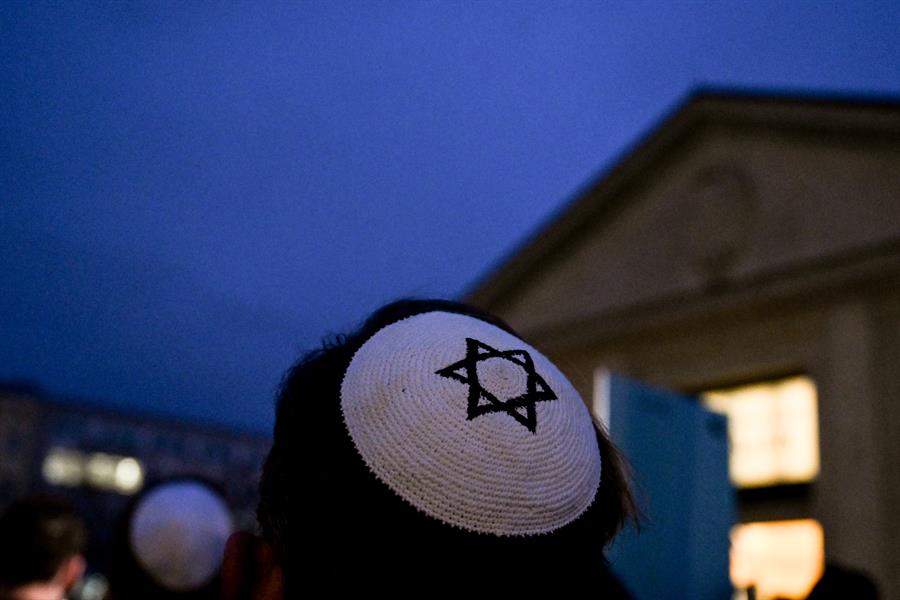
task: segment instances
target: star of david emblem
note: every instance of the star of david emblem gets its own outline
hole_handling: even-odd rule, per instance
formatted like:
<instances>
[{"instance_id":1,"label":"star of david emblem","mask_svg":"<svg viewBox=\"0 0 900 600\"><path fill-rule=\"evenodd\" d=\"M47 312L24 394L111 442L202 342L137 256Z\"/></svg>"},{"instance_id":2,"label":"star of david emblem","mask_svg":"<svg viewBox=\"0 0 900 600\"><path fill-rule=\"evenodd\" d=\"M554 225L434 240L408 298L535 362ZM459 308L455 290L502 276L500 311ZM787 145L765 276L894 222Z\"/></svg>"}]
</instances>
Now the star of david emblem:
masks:
<instances>
[{"instance_id":1,"label":"star of david emblem","mask_svg":"<svg viewBox=\"0 0 900 600\"><path fill-rule=\"evenodd\" d=\"M472 338L466 338L466 358L435 371L437 375L456 380L468 385L467 421L489 413L504 412L535 434L537 424L536 403L559 399L540 375L536 372L532 358L526 350L513 350L501 351ZM521 368L526 378L524 393L505 399L498 398L483 386L479 378L478 363L494 358L506 360Z\"/></svg>"}]
</instances>

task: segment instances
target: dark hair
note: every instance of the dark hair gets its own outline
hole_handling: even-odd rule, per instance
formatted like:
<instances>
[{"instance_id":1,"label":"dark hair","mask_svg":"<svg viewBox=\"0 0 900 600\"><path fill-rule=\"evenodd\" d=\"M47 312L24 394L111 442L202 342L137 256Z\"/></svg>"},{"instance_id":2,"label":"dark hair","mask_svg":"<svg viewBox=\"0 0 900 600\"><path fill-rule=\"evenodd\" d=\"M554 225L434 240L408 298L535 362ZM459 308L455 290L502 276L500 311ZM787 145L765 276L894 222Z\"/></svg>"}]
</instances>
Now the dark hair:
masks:
<instances>
[{"instance_id":1,"label":"dark hair","mask_svg":"<svg viewBox=\"0 0 900 600\"><path fill-rule=\"evenodd\" d=\"M806 600L839 600L849 598L856 600L877 600L879 596L878 588L869 575L863 572L829 562L825 567L823 574L810 593Z\"/></svg>"},{"instance_id":2,"label":"dark hair","mask_svg":"<svg viewBox=\"0 0 900 600\"><path fill-rule=\"evenodd\" d=\"M81 554L85 547L87 535L82 518L70 504L59 498L47 496L35 496L13 502L0 519L0 588L15 588L26 584L50 581L67 559Z\"/></svg>"},{"instance_id":3,"label":"dark hair","mask_svg":"<svg viewBox=\"0 0 900 600\"><path fill-rule=\"evenodd\" d=\"M284 376L277 402L274 442L263 469L257 514L263 537L272 543L285 571L285 578L290 594L291 577L330 576L337 586L371 585L387 578L394 582L399 571L410 588L437 575L437 571L474 569L482 579L486 572L500 573L508 565L516 565L513 577L534 578L529 560L585 561L600 566L603 561L602 549L635 512L619 455L603 431L596 429L603 462L602 481L592 507L576 520L581 526L566 525L551 536L516 536L500 537L473 533L445 525L398 500L393 491L376 479L359 457L346 430L340 408L340 386L345 371L358 347L383 327L410 316L433 311L460 313L488 322L516 336L515 332L502 320L465 304L442 300L400 300L377 310L356 332L325 342L322 347L307 354ZM343 572L355 573L350 579Z\"/></svg>"}]
</instances>

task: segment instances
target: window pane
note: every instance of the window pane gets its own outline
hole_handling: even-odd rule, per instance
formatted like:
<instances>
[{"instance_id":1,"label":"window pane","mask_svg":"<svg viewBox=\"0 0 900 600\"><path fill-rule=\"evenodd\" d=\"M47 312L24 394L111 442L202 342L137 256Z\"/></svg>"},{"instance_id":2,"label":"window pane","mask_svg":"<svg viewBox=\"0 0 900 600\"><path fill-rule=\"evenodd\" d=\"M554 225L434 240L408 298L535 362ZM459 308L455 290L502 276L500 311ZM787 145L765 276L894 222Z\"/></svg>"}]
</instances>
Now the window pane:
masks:
<instances>
[{"instance_id":1,"label":"window pane","mask_svg":"<svg viewBox=\"0 0 900 600\"><path fill-rule=\"evenodd\" d=\"M729 468L732 481L738 487L754 487L788 483L810 482L819 473L819 455L816 388L811 379L803 375L779 380L705 392L701 396L707 407L728 417L730 452Z\"/></svg>"},{"instance_id":2,"label":"window pane","mask_svg":"<svg viewBox=\"0 0 900 600\"><path fill-rule=\"evenodd\" d=\"M755 586L758 600L767 600L775 598L801 599L806 597L821 575L824 567L824 535L821 525L813 519L754 523L738 525L732 529L731 578L735 587L743 589Z\"/></svg>"},{"instance_id":3,"label":"window pane","mask_svg":"<svg viewBox=\"0 0 900 600\"><path fill-rule=\"evenodd\" d=\"M50 484L65 486L78 486L86 484L98 489L113 490L123 494L133 494L140 490L144 481L144 467L136 458L98 453L87 455L75 450L60 448L52 448L45 458L42 469L45 480Z\"/></svg>"}]
</instances>

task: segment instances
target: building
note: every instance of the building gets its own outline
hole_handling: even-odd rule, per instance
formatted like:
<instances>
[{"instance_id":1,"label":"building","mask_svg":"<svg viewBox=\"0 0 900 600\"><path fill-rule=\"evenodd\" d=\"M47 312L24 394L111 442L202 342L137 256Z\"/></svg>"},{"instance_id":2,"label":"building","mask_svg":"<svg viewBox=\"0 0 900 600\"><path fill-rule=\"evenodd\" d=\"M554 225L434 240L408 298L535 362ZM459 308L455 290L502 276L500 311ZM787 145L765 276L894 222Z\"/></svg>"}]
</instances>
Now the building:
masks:
<instances>
[{"instance_id":1,"label":"building","mask_svg":"<svg viewBox=\"0 0 900 600\"><path fill-rule=\"evenodd\" d=\"M900 102L806 99L737 93L700 92L691 97L628 155L476 287L467 299L505 318L564 368L586 398L592 398L596 374L605 369L671 389L697 394L730 416L732 478L738 490L740 521L766 526L810 521L823 532L825 559L870 572L886 598L900 599L900 476L900 236ZM783 466L756 465L770 475L741 480L739 446L752 458L770 454ZM805 447L807 456L793 472L794 447ZM758 432L757 446L745 446L742 431ZM791 386L804 389L801 400L783 395Z\"/></svg>"},{"instance_id":2,"label":"building","mask_svg":"<svg viewBox=\"0 0 900 600\"><path fill-rule=\"evenodd\" d=\"M62 402L31 387L6 384L0 387L0 511L15 498L36 493L50 493L68 498L84 514L90 531L89 558L102 567L108 543L118 522L133 496L145 487L166 479L185 476L201 478L219 489L232 509L237 527L253 529L260 470L272 441L265 436L246 434L92 407L82 402Z\"/></svg>"}]
</instances>

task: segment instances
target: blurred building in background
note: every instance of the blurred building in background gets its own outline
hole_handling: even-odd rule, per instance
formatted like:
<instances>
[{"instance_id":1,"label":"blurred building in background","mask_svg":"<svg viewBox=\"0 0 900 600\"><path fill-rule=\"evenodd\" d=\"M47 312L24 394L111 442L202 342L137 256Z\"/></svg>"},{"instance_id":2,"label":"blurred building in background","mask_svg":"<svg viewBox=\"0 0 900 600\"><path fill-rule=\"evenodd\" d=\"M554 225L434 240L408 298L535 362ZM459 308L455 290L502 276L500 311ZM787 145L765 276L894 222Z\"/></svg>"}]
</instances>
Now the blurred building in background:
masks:
<instances>
[{"instance_id":1,"label":"blurred building in background","mask_svg":"<svg viewBox=\"0 0 900 600\"><path fill-rule=\"evenodd\" d=\"M236 525L253 529L260 469L272 442L268 437L197 426L174 421L89 407L83 403L61 402L33 388L12 384L0 385L0 511L15 498L34 493L50 493L66 497L84 513L90 532L89 558L101 563L105 560L104 552L116 526L132 496L145 487L161 480L182 476L200 477L220 490L233 511Z\"/></svg>"},{"instance_id":2,"label":"blurred building in background","mask_svg":"<svg viewBox=\"0 0 900 600\"><path fill-rule=\"evenodd\" d=\"M564 368L587 400L601 375L609 370L692 395L729 418L730 476L738 495L739 522L732 531L731 578L737 587L756 586L760 597L804 597L826 559L873 574L886 598L900 598L900 511L900 300L900 102L805 99L703 91L693 96L661 126L486 279L469 295L469 300L505 318Z\"/></svg>"}]
</instances>

